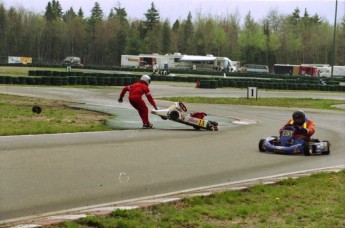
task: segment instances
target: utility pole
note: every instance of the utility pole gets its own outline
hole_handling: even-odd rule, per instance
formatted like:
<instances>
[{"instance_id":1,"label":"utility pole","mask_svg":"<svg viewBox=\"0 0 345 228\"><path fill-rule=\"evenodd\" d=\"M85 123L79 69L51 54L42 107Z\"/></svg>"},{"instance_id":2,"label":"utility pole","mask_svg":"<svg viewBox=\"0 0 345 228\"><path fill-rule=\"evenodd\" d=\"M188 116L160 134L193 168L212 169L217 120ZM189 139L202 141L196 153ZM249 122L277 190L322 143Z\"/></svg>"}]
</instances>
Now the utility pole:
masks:
<instances>
[{"instance_id":1,"label":"utility pole","mask_svg":"<svg viewBox=\"0 0 345 228\"><path fill-rule=\"evenodd\" d=\"M335 11L334 27L333 42L333 53L332 62L331 77L333 77L333 72L335 63L336 55L335 47L336 35L336 29L337 13L337 6L338 0L336 0Z\"/></svg>"}]
</instances>

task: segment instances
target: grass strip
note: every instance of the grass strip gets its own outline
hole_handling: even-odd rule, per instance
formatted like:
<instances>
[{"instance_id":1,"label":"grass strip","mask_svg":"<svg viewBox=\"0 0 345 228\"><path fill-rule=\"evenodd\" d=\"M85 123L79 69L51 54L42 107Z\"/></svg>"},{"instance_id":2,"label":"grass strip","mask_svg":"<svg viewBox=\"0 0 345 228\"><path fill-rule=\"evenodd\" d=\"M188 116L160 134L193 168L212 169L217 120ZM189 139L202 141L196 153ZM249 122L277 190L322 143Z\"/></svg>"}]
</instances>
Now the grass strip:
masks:
<instances>
[{"instance_id":1,"label":"grass strip","mask_svg":"<svg viewBox=\"0 0 345 228\"><path fill-rule=\"evenodd\" d=\"M1 94L0 103L0 136L15 135L38 134L83 132L92 131L101 131L112 130L110 127L105 125L105 120L112 117L111 115L85 110L68 108L66 102L55 101ZM32 112L32 107L39 104L42 108L42 112L39 114Z\"/></svg>"},{"instance_id":2,"label":"grass strip","mask_svg":"<svg viewBox=\"0 0 345 228\"><path fill-rule=\"evenodd\" d=\"M167 204L162 204L146 208L131 210L115 210L108 216L90 216L76 221L63 223L55 226L62 227L278 227L345 227L345 170L338 172L314 174L308 177L301 177L297 179L289 178L281 181L274 185L265 185L261 184L242 191L230 191L214 194L210 196L202 196L190 198L186 198L181 201Z\"/></svg>"},{"instance_id":3,"label":"grass strip","mask_svg":"<svg viewBox=\"0 0 345 228\"><path fill-rule=\"evenodd\" d=\"M331 106L341 104L345 104L345 101L341 100L322 99L302 98L260 98L256 99L238 98L231 98L219 97L215 98L211 97L163 97L162 100L172 101L176 102L177 101L181 101L185 103L194 103L217 104L227 104L238 105L261 106L286 107L309 108L319 109L336 110L344 110Z\"/></svg>"}]
</instances>

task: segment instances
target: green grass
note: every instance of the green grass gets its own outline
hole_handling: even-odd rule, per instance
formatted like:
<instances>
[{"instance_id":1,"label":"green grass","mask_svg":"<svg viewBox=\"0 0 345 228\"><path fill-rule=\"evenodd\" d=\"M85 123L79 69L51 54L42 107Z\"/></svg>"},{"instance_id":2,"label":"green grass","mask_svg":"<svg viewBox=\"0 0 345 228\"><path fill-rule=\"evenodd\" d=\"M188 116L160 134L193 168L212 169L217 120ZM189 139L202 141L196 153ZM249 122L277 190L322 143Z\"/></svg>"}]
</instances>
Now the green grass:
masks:
<instances>
[{"instance_id":1,"label":"green grass","mask_svg":"<svg viewBox=\"0 0 345 228\"><path fill-rule=\"evenodd\" d=\"M56 71L65 71L66 69L62 67L60 68L48 68L30 67L21 67L5 66L1 66L0 69L0 76L27 76L29 70L36 70L45 71L43 70L51 71L55 70ZM74 69L74 71L81 71L78 69Z\"/></svg>"},{"instance_id":2,"label":"green grass","mask_svg":"<svg viewBox=\"0 0 345 228\"><path fill-rule=\"evenodd\" d=\"M111 130L111 128L105 125L105 120L111 117L110 115L93 112L84 110L68 108L64 103L56 101L30 98L1 94L0 105L0 136L15 135L38 134L58 133L75 132L100 131ZM42 108L42 112L38 114L32 112L32 106L38 103Z\"/></svg>"},{"instance_id":3,"label":"green grass","mask_svg":"<svg viewBox=\"0 0 345 228\"><path fill-rule=\"evenodd\" d=\"M341 100L320 99L304 98L260 98L256 99L238 98L225 98L219 97L215 98L205 97L163 97L162 100L173 101L181 101L187 103L195 103L218 104L225 104L240 105L263 106L287 107L308 108L320 109L337 110L341 110L330 106L338 104L345 104L345 101Z\"/></svg>"},{"instance_id":4,"label":"green grass","mask_svg":"<svg viewBox=\"0 0 345 228\"><path fill-rule=\"evenodd\" d=\"M83 219L72 222L66 222L55 226L64 227L278 227L345 227L345 170L337 173L321 173L315 174L309 177L303 177L296 179L289 178L281 181L274 185L258 185L243 191L230 191L214 194L210 196L187 198L177 202L166 204L161 204L147 208L131 210L118 210L114 211L108 216L94 217L96 216L89 216Z\"/></svg>"}]
</instances>

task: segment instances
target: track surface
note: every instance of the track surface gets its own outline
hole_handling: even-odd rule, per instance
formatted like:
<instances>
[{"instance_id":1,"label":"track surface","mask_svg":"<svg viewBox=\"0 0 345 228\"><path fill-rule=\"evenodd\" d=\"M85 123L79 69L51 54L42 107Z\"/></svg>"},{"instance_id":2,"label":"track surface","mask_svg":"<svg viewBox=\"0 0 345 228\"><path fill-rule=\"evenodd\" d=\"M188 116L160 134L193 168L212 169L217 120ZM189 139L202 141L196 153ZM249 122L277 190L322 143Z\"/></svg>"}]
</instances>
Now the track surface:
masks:
<instances>
[{"instance_id":1,"label":"track surface","mask_svg":"<svg viewBox=\"0 0 345 228\"><path fill-rule=\"evenodd\" d=\"M344 112L338 111L306 110L308 117L316 121L317 131L314 137L325 140L330 140L332 144L332 151L330 156L288 156L259 153L257 147L259 139L276 134L281 125L289 118L294 109L288 108L249 107L246 106L187 104L189 111L203 111L215 118L226 119L255 120L257 124L241 125L234 125L225 121L218 132L196 131L187 126L179 125L170 121L163 121L151 115L150 117L156 128L151 130L139 130L140 123L137 115L126 101L122 105L116 102L121 88L101 89L85 89L0 86L0 93L5 93L36 97L73 101L90 105L94 108L111 113L118 114L118 121L127 124L130 130L96 133L64 134L10 137L0 137L0 220L4 220L47 212L110 202L210 185L290 172L341 165L345 165L345 117ZM154 97L173 96L222 96L241 97L246 96L246 90L230 89L203 90L194 88L189 84L155 84L150 87ZM344 94L331 93L275 92L259 91L259 97L306 97L340 99L345 100ZM159 107L166 107L168 103L157 101Z\"/></svg>"}]
</instances>

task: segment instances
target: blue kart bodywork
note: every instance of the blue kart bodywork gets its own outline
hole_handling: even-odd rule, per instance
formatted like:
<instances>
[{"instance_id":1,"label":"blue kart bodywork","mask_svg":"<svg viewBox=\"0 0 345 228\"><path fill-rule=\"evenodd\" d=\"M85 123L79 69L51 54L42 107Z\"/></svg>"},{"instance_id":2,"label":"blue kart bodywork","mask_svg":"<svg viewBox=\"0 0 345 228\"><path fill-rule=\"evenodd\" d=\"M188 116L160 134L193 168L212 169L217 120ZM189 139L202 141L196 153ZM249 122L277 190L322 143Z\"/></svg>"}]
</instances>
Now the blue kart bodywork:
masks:
<instances>
[{"instance_id":1,"label":"blue kart bodywork","mask_svg":"<svg viewBox=\"0 0 345 228\"><path fill-rule=\"evenodd\" d=\"M317 139L313 139L309 141L306 141L305 137L297 137L300 133L300 127L293 125L286 125L282 130L279 137L275 136L271 136L266 138L259 141L259 148L260 152L268 152L282 154L304 154L305 156L309 156L313 154L330 154L330 143L327 141L321 141Z\"/></svg>"}]
</instances>

